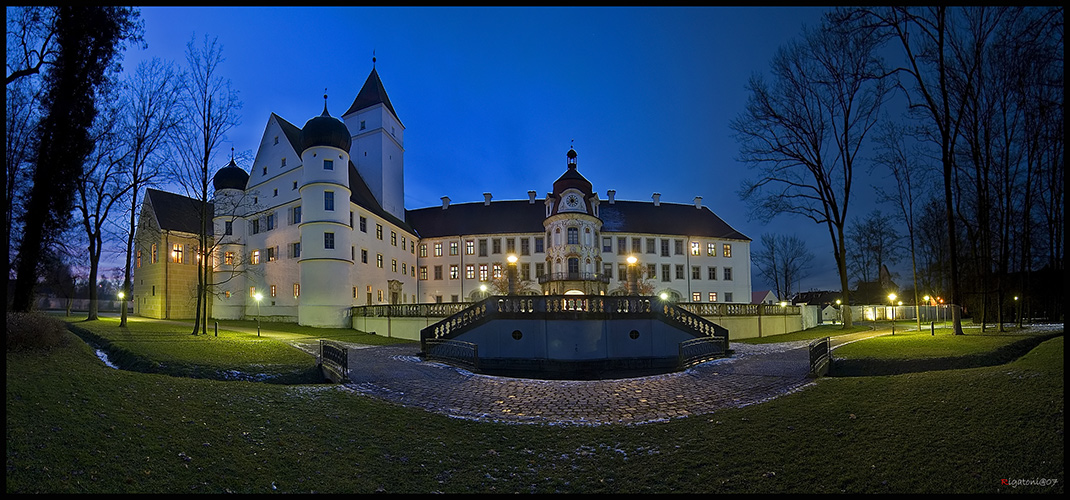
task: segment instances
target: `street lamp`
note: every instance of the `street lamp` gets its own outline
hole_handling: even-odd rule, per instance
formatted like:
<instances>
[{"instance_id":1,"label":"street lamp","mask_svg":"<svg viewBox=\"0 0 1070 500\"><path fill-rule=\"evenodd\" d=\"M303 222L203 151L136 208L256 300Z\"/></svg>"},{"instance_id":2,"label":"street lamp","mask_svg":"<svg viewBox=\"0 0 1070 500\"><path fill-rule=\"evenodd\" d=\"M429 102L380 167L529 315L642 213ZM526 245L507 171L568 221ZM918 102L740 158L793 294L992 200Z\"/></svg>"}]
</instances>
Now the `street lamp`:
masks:
<instances>
[{"instance_id":1,"label":"street lamp","mask_svg":"<svg viewBox=\"0 0 1070 500\"><path fill-rule=\"evenodd\" d=\"M481 284L480 287L481 294L481 298L486 298L487 294L487 288L486 284Z\"/></svg>"},{"instance_id":2,"label":"street lamp","mask_svg":"<svg viewBox=\"0 0 1070 500\"><path fill-rule=\"evenodd\" d=\"M638 295L637 278L636 265L638 260L634 255L630 255L626 260L628 264L627 271L628 274L627 279L628 294L632 295Z\"/></svg>"},{"instance_id":3,"label":"street lamp","mask_svg":"<svg viewBox=\"0 0 1070 500\"><path fill-rule=\"evenodd\" d=\"M841 299L837 299L836 302L837 306L837 310L841 325L843 324L842 317L843 316L842 311L842 303Z\"/></svg>"},{"instance_id":4,"label":"street lamp","mask_svg":"<svg viewBox=\"0 0 1070 500\"><path fill-rule=\"evenodd\" d=\"M254 296L255 301L256 299L258 309L257 320L257 336L260 337L261 330L260 323L260 304L263 297L262 293L257 292Z\"/></svg>"},{"instance_id":5,"label":"street lamp","mask_svg":"<svg viewBox=\"0 0 1070 500\"><path fill-rule=\"evenodd\" d=\"M894 335L895 327L894 321L894 317L895 309L894 311L895 301L897 297L895 293L888 294L888 297L892 308L890 317L891 321L891 334Z\"/></svg>"},{"instance_id":6,"label":"street lamp","mask_svg":"<svg viewBox=\"0 0 1070 500\"><path fill-rule=\"evenodd\" d=\"M508 295L514 295L516 291L516 264L518 259L516 255L512 254L507 256L508 268L507 267L508 290Z\"/></svg>"}]
</instances>

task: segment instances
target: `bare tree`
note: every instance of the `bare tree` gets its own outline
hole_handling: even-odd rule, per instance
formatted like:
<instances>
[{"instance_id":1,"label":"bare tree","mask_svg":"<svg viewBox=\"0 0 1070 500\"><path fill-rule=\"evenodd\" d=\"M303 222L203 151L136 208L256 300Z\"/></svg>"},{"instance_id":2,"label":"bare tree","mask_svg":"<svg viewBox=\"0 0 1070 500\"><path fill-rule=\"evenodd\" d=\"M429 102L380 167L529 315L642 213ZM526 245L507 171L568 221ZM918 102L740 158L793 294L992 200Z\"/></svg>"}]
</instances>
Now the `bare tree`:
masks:
<instances>
[{"instance_id":1,"label":"bare tree","mask_svg":"<svg viewBox=\"0 0 1070 500\"><path fill-rule=\"evenodd\" d=\"M122 139L128 154L127 182L129 186L129 196L126 205L129 216L129 222L125 229L126 242L124 264L124 274L122 290L127 297L132 297L131 280L131 266L139 205L138 198L145 188L152 185L161 174L166 157L167 143L179 123L178 107L183 76L173 63L154 58L148 61L140 63L132 77L123 83L123 96L124 110ZM127 307L121 307L120 326L126 326Z\"/></svg>"},{"instance_id":2,"label":"bare tree","mask_svg":"<svg viewBox=\"0 0 1070 500\"><path fill-rule=\"evenodd\" d=\"M751 93L744 113L731 123L741 147L741 159L759 170L758 178L742 187L741 197L749 202L758 218L766 221L781 213L800 215L826 227L833 246L844 302L850 303L844 230L847 219L855 165L867 134L877 121L878 114L888 94L883 64L876 52L879 40L870 31L845 29L844 22L826 19L818 30L805 30L802 38L779 50L772 63L773 80L771 85L758 75L747 84ZM845 308L844 328L851 328L850 308Z\"/></svg>"},{"instance_id":3,"label":"bare tree","mask_svg":"<svg viewBox=\"0 0 1070 500\"><path fill-rule=\"evenodd\" d=\"M9 85L22 78L39 75L43 67L53 62L58 55L56 14L57 6L24 6L8 8L7 37L7 72L5 85Z\"/></svg>"},{"instance_id":4,"label":"bare tree","mask_svg":"<svg viewBox=\"0 0 1070 500\"><path fill-rule=\"evenodd\" d=\"M196 314L192 334L207 330L207 321L211 264L209 259L210 249L214 244L208 236L213 214L209 212L209 181L213 172L212 165L218 165L215 156L228 131L239 123L238 111L241 105L237 97L237 92L231 89L229 80L219 74L223 60L221 47L216 39L206 36L199 47L191 40L187 45L188 78L184 87L182 105L183 124L176 129L176 143L175 152L180 160L173 177L184 187L187 196L199 202L199 247L197 252L198 280L196 292Z\"/></svg>"},{"instance_id":5,"label":"bare tree","mask_svg":"<svg viewBox=\"0 0 1070 500\"><path fill-rule=\"evenodd\" d=\"M804 241L795 235L779 235L767 233L761 236L762 248L752 254L754 264L758 268L760 275L775 285L777 296L783 300L789 298L793 291L799 291L798 286L802 279L808 276L808 272L811 268L814 256L806 247Z\"/></svg>"},{"instance_id":6,"label":"bare tree","mask_svg":"<svg viewBox=\"0 0 1070 500\"><path fill-rule=\"evenodd\" d=\"M910 148L907 143L908 137L903 126L892 122L887 122L878 138L879 147L874 166L881 167L891 173L894 180L894 191L879 187L877 189L879 201L892 204L896 210L896 216L906 229L911 262L911 269L914 294L915 313L919 330L921 329L919 309L919 288L917 266L917 253L915 241L916 229L916 213L920 206L920 197L926 184L928 167L917 161L921 156L917 151Z\"/></svg>"}]
</instances>

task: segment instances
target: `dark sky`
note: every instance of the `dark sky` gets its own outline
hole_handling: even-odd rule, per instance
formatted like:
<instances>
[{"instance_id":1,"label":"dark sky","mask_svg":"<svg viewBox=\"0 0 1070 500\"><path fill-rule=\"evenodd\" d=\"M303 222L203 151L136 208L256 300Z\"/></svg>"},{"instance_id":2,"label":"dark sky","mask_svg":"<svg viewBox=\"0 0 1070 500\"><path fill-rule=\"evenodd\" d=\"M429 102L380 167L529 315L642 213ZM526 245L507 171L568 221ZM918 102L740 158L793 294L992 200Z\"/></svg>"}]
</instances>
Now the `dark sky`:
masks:
<instances>
[{"instance_id":1,"label":"dark sky","mask_svg":"<svg viewBox=\"0 0 1070 500\"><path fill-rule=\"evenodd\" d=\"M455 203L481 201L486 191L496 199L526 199L529 189L543 196L566 168L566 151L574 145L580 170L604 199L607 190L615 189L617 199L647 201L658 191L663 202L690 203L697 196L728 223L754 240L753 251L764 232L794 234L804 239L816 257L811 276L803 281L802 289L839 289L827 229L803 218L783 216L766 225L750 219L738 192L741 181L755 174L737 160L739 149L728 126L747 102L746 82L754 72L766 72L775 50L807 26L817 26L824 9L809 7L611 8L329 8L261 7L256 8L142 7L148 50L128 49L123 62L129 72L139 61L156 56L185 64L184 51L191 38L218 37L225 59L221 72L230 79L243 104L240 127L231 130L215 161L221 167L229 160L230 146L252 158L272 111L298 127L322 112L325 87L330 114L338 116L348 108L371 70L374 50L376 67L405 130L406 207L411 209L439 205L444 195ZM872 196L862 192L850 213L858 217L870 212ZM755 291L769 287L752 271ZM864 179L855 183L864 191L871 183Z\"/></svg>"}]
</instances>

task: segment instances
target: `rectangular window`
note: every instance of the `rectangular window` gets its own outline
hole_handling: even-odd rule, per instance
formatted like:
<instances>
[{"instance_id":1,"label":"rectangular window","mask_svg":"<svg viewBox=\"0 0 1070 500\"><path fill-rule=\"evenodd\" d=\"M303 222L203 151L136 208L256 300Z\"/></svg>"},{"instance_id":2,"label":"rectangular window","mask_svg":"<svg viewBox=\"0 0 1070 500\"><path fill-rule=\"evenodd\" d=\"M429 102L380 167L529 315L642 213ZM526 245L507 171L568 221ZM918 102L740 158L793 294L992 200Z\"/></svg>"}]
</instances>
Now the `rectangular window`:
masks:
<instances>
[{"instance_id":1,"label":"rectangular window","mask_svg":"<svg viewBox=\"0 0 1070 500\"><path fill-rule=\"evenodd\" d=\"M141 266L141 258L142 254L141 250L137 250L136 253L136 268L140 268Z\"/></svg>"},{"instance_id":2,"label":"rectangular window","mask_svg":"<svg viewBox=\"0 0 1070 500\"><path fill-rule=\"evenodd\" d=\"M617 253L620 255L624 255L627 251L627 237L617 237Z\"/></svg>"},{"instance_id":3,"label":"rectangular window","mask_svg":"<svg viewBox=\"0 0 1070 500\"><path fill-rule=\"evenodd\" d=\"M224 231L225 235L232 235L233 233L233 222L231 221L225 221L225 227Z\"/></svg>"},{"instance_id":4,"label":"rectangular window","mask_svg":"<svg viewBox=\"0 0 1070 500\"><path fill-rule=\"evenodd\" d=\"M627 271L627 266L619 263L618 268L618 272L617 279L620 281L626 281L628 278Z\"/></svg>"},{"instance_id":5,"label":"rectangular window","mask_svg":"<svg viewBox=\"0 0 1070 500\"><path fill-rule=\"evenodd\" d=\"M419 247L419 257L423 258L428 256L427 255L427 245L426 243L422 243Z\"/></svg>"},{"instance_id":6,"label":"rectangular window","mask_svg":"<svg viewBox=\"0 0 1070 500\"><path fill-rule=\"evenodd\" d=\"M391 231L391 245L393 246L397 246L397 235L395 231Z\"/></svg>"},{"instance_id":7,"label":"rectangular window","mask_svg":"<svg viewBox=\"0 0 1070 500\"><path fill-rule=\"evenodd\" d=\"M731 245L729 244L723 244L723 251L722 253L723 257L730 258L731 256Z\"/></svg>"},{"instance_id":8,"label":"rectangular window","mask_svg":"<svg viewBox=\"0 0 1070 500\"><path fill-rule=\"evenodd\" d=\"M252 250L250 262L251 264L256 265L260 263L260 251L258 250Z\"/></svg>"},{"instance_id":9,"label":"rectangular window","mask_svg":"<svg viewBox=\"0 0 1070 500\"><path fill-rule=\"evenodd\" d=\"M437 280L441 280L443 275L442 272L442 267L441 265L437 265L433 267L434 273L434 279Z\"/></svg>"},{"instance_id":10,"label":"rectangular window","mask_svg":"<svg viewBox=\"0 0 1070 500\"><path fill-rule=\"evenodd\" d=\"M726 267L723 269L724 280L728 281L732 280L732 268Z\"/></svg>"},{"instance_id":11,"label":"rectangular window","mask_svg":"<svg viewBox=\"0 0 1070 500\"><path fill-rule=\"evenodd\" d=\"M530 274L530 263L524 263L520 265L520 279L526 281L531 279Z\"/></svg>"},{"instance_id":12,"label":"rectangular window","mask_svg":"<svg viewBox=\"0 0 1070 500\"><path fill-rule=\"evenodd\" d=\"M692 266L692 279L695 280L701 280L701 267L699 266Z\"/></svg>"},{"instance_id":13,"label":"rectangular window","mask_svg":"<svg viewBox=\"0 0 1070 500\"><path fill-rule=\"evenodd\" d=\"M171 255L172 259L172 262L177 263L183 263L183 248L181 244L173 244Z\"/></svg>"},{"instance_id":14,"label":"rectangular window","mask_svg":"<svg viewBox=\"0 0 1070 500\"><path fill-rule=\"evenodd\" d=\"M675 267L675 278L679 280L685 279L684 269L684 265L678 264Z\"/></svg>"},{"instance_id":15,"label":"rectangular window","mask_svg":"<svg viewBox=\"0 0 1070 500\"><path fill-rule=\"evenodd\" d=\"M707 256L716 256L716 243L708 243L707 246Z\"/></svg>"},{"instance_id":16,"label":"rectangular window","mask_svg":"<svg viewBox=\"0 0 1070 500\"><path fill-rule=\"evenodd\" d=\"M543 253L544 251L544 238L540 236L535 238L535 253Z\"/></svg>"},{"instance_id":17,"label":"rectangular window","mask_svg":"<svg viewBox=\"0 0 1070 500\"><path fill-rule=\"evenodd\" d=\"M300 258L301 250L301 242L295 242L291 244L291 256L294 258Z\"/></svg>"},{"instance_id":18,"label":"rectangular window","mask_svg":"<svg viewBox=\"0 0 1070 500\"><path fill-rule=\"evenodd\" d=\"M692 302L700 302L701 300L701 292L693 292L692 295Z\"/></svg>"},{"instance_id":19,"label":"rectangular window","mask_svg":"<svg viewBox=\"0 0 1070 500\"><path fill-rule=\"evenodd\" d=\"M323 162L323 166L324 170L334 170L333 161L334 160L328 159L324 159Z\"/></svg>"},{"instance_id":20,"label":"rectangular window","mask_svg":"<svg viewBox=\"0 0 1070 500\"><path fill-rule=\"evenodd\" d=\"M324 211L334 211L334 191L324 191Z\"/></svg>"},{"instance_id":21,"label":"rectangular window","mask_svg":"<svg viewBox=\"0 0 1070 500\"><path fill-rule=\"evenodd\" d=\"M485 257L488 255L487 248L487 240L485 239L480 239L479 242L479 251L478 255L481 257Z\"/></svg>"},{"instance_id":22,"label":"rectangular window","mask_svg":"<svg viewBox=\"0 0 1070 500\"><path fill-rule=\"evenodd\" d=\"M520 254L524 256L530 255L530 242L529 238L525 237L520 239Z\"/></svg>"},{"instance_id":23,"label":"rectangular window","mask_svg":"<svg viewBox=\"0 0 1070 500\"><path fill-rule=\"evenodd\" d=\"M724 295L725 302L733 302L733 293L729 292L726 292Z\"/></svg>"},{"instance_id":24,"label":"rectangular window","mask_svg":"<svg viewBox=\"0 0 1070 500\"><path fill-rule=\"evenodd\" d=\"M272 284L269 288L269 292L271 297L276 297L277 289L276 285Z\"/></svg>"},{"instance_id":25,"label":"rectangular window","mask_svg":"<svg viewBox=\"0 0 1070 500\"><path fill-rule=\"evenodd\" d=\"M708 267L708 279L711 280L716 280L717 278L717 267L713 266L709 266L711 267Z\"/></svg>"},{"instance_id":26,"label":"rectangular window","mask_svg":"<svg viewBox=\"0 0 1070 500\"><path fill-rule=\"evenodd\" d=\"M671 266L668 264L663 264L661 271L662 274L660 279L664 282L671 282L671 274L670 276Z\"/></svg>"},{"instance_id":27,"label":"rectangular window","mask_svg":"<svg viewBox=\"0 0 1070 500\"><path fill-rule=\"evenodd\" d=\"M260 230L259 219L254 219L250 221L250 234L258 234Z\"/></svg>"},{"instance_id":28,"label":"rectangular window","mask_svg":"<svg viewBox=\"0 0 1070 500\"><path fill-rule=\"evenodd\" d=\"M501 252L501 239L499 238L493 238L492 241L492 253L495 254L500 254Z\"/></svg>"},{"instance_id":29,"label":"rectangular window","mask_svg":"<svg viewBox=\"0 0 1070 500\"><path fill-rule=\"evenodd\" d=\"M396 273L397 271L397 260L395 259L391 259L391 271Z\"/></svg>"},{"instance_id":30,"label":"rectangular window","mask_svg":"<svg viewBox=\"0 0 1070 500\"><path fill-rule=\"evenodd\" d=\"M708 297L709 295L709 302L717 302L717 292L709 292Z\"/></svg>"},{"instance_id":31,"label":"rectangular window","mask_svg":"<svg viewBox=\"0 0 1070 500\"><path fill-rule=\"evenodd\" d=\"M579 244L579 232L578 228L573 227L569 227L567 230L567 241L566 239L567 244Z\"/></svg>"},{"instance_id":32,"label":"rectangular window","mask_svg":"<svg viewBox=\"0 0 1070 500\"><path fill-rule=\"evenodd\" d=\"M466 240L465 245L465 255L474 255L475 253L475 241L473 240Z\"/></svg>"},{"instance_id":33,"label":"rectangular window","mask_svg":"<svg viewBox=\"0 0 1070 500\"><path fill-rule=\"evenodd\" d=\"M492 267L492 276L494 279L498 279L502 277L502 265L499 263L494 263Z\"/></svg>"},{"instance_id":34,"label":"rectangular window","mask_svg":"<svg viewBox=\"0 0 1070 500\"><path fill-rule=\"evenodd\" d=\"M297 224L301 223L302 217L302 207L299 205L292 208L292 223Z\"/></svg>"},{"instance_id":35,"label":"rectangular window","mask_svg":"<svg viewBox=\"0 0 1070 500\"><path fill-rule=\"evenodd\" d=\"M293 294L294 298L298 298L300 294L300 284L298 283L294 283L293 286Z\"/></svg>"},{"instance_id":36,"label":"rectangular window","mask_svg":"<svg viewBox=\"0 0 1070 500\"><path fill-rule=\"evenodd\" d=\"M642 239L635 237L633 237L631 242L632 244L632 253L637 254L641 253L641 247Z\"/></svg>"},{"instance_id":37,"label":"rectangular window","mask_svg":"<svg viewBox=\"0 0 1070 500\"><path fill-rule=\"evenodd\" d=\"M286 165L286 158L282 158L281 161L281 167L285 167Z\"/></svg>"},{"instance_id":38,"label":"rectangular window","mask_svg":"<svg viewBox=\"0 0 1070 500\"><path fill-rule=\"evenodd\" d=\"M366 233L367 231L367 221L366 217L360 216L359 219L359 227L360 231Z\"/></svg>"},{"instance_id":39,"label":"rectangular window","mask_svg":"<svg viewBox=\"0 0 1070 500\"><path fill-rule=\"evenodd\" d=\"M381 224L376 224L376 236L379 241L383 240L383 228Z\"/></svg>"},{"instance_id":40,"label":"rectangular window","mask_svg":"<svg viewBox=\"0 0 1070 500\"><path fill-rule=\"evenodd\" d=\"M465 267L465 278L468 279L474 279L475 277L475 266L471 264L466 264Z\"/></svg>"},{"instance_id":41,"label":"rectangular window","mask_svg":"<svg viewBox=\"0 0 1070 500\"><path fill-rule=\"evenodd\" d=\"M656 271L657 267L656 264L648 264L647 269L647 278L652 279L656 278Z\"/></svg>"},{"instance_id":42,"label":"rectangular window","mask_svg":"<svg viewBox=\"0 0 1070 500\"><path fill-rule=\"evenodd\" d=\"M509 253L515 253L516 251L515 238L507 238L506 241L506 252Z\"/></svg>"},{"instance_id":43,"label":"rectangular window","mask_svg":"<svg viewBox=\"0 0 1070 500\"><path fill-rule=\"evenodd\" d=\"M479 264L479 281L487 281L489 276L488 275L488 264Z\"/></svg>"},{"instance_id":44,"label":"rectangular window","mask_svg":"<svg viewBox=\"0 0 1070 500\"><path fill-rule=\"evenodd\" d=\"M266 230L273 230L275 227L276 216L273 211L266 216Z\"/></svg>"},{"instance_id":45,"label":"rectangular window","mask_svg":"<svg viewBox=\"0 0 1070 500\"><path fill-rule=\"evenodd\" d=\"M545 268L545 264L543 263L536 263L535 268L536 277L542 276L544 273Z\"/></svg>"},{"instance_id":46,"label":"rectangular window","mask_svg":"<svg viewBox=\"0 0 1070 500\"><path fill-rule=\"evenodd\" d=\"M366 249L362 249L361 252L361 262L365 264L369 263L368 262L368 252Z\"/></svg>"},{"instance_id":47,"label":"rectangular window","mask_svg":"<svg viewBox=\"0 0 1070 500\"><path fill-rule=\"evenodd\" d=\"M454 280L458 279L459 277L459 266L455 264L451 264L450 266L449 273L449 279Z\"/></svg>"},{"instance_id":48,"label":"rectangular window","mask_svg":"<svg viewBox=\"0 0 1070 500\"><path fill-rule=\"evenodd\" d=\"M251 297L255 298L256 294L256 288L257 287L254 286L250 287L250 297Z\"/></svg>"},{"instance_id":49,"label":"rectangular window","mask_svg":"<svg viewBox=\"0 0 1070 500\"><path fill-rule=\"evenodd\" d=\"M691 255L694 256L699 256L700 254L700 246L699 242L691 242Z\"/></svg>"},{"instance_id":50,"label":"rectangular window","mask_svg":"<svg viewBox=\"0 0 1070 500\"><path fill-rule=\"evenodd\" d=\"M656 254L655 238L646 238L646 254Z\"/></svg>"},{"instance_id":51,"label":"rectangular window","mask_svg":"<svg viewBox=\"0 0 1070 500\"><path fill-rule=\"evenodd\" d=\"M442 244L441 242L438 242L434 243L434 254L432 254L436 257L439 257L443 255L442 250Z\"/></svg>"},{"instance_id":52,"label":"rectangular window","mask_svg":"<svg viewBox=\"0 0 1070 500\"><path fill-rule=\"evenodd\" d=\"M604 275L610 279L612 279L613 275L613 264L611 263L603 263L603 275Z\"/></svg>"},{"instance_id":53,"label":"rectangular window","mask_svg":"<svg viewBox=\"0 0 1070 500\"><path fill-rule=\"evenodd\" d=\"M427 280L428 278L428 271L427 266L420 266L419 271L419 279L422 280Z\"/></svg>"},{"instance_id":54,"label":"rectangular window","mask_svg":"<svg viewBox=\"0 0 1070 500\"><path fill-rule=\"evenodd\" d=\"M270 262L275 261L277 258L277 247L268 247L266 250L267 261Z\"/></svg>"},{"instance_id":55,"label":"rectangular window","mask_svg":"<svg viewBox=\"0 0 1070 500\"><path fill-rule=\"evenodd\" d=\"M678 240L674 240L674 255L684 255L684 240L676 239Z\"/></svg>"},{"instance_id":56,"label":"rectangular window","mask_svg":"<svg viewBox=\"0 0 1070 500\"><path fill-rule=\"evenodd\" d=\"M381 269L382 268L384 267L384 259L382 254L377 254L377 267Z\"/></svg>"},{"instance_id":57,"label":"rectangular window","mask_svg":"<svg viewBox=\"0 0 1070 500\"><path fill-rule=\"evenodd\" d=\"M602 252L612 252L612 237L602 237Z\"/></svg>"},{"instance_id":58,"label":"rectangular window","mask_svg":"<svg viewBox=\"0 0 1070 500\"><path fill-rule=\"evenodd\" d=\"M669 257L669 240L664 238L660 240L661 246L661 256L665 257Z\"/></svg>"},{"instance_id":59,"label":"rectangular window","mask_svg":"<svg viewBox=\"0 0 1070 500\"><path fill-rule=\"evenodd\" d=\"M335 249L335 234L332 232L324 232L324 249Z\"/></svg>"},{"instance_id":60,"label":"rectangular window","mask_svg":"<svg viewBox=\"0 0 1070 500\"><path fill-rule=\"evenodd\" d=\"M449 244L449 255L454 256L458 255L459 253L459 242L455 241L450 241Z\"/></svg>"}]
</instances>

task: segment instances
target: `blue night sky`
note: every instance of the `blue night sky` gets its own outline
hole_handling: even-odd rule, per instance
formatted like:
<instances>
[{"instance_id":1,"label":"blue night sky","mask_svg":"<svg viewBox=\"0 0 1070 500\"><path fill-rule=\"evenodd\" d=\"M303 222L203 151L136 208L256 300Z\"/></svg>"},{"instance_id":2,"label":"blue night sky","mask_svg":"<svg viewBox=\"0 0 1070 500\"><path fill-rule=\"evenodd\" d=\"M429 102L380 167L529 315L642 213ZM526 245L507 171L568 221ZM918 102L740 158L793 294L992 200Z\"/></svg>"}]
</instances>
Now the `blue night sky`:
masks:
<instances>
[{"instance_id":1,"label":"blue night sky","mask_svg":"<svg viewBox=\"0 0 1070 500\"><path fill-rule=\"evenodd\" d=\"M691 204L696 195L720 217L758 243L762 232L797 234L816 256L811 276L803 281L802 289L839 289L827 230L806 219L783 215L767 225L750 219L737 193L743 179L754 174L736 159L739 151L728 124L745 108L747 79L755 72L765 72L777 48L807 26L816 26L825 9L808 7L617 8L259 8L142 7L147 50L127 49L123 63L128 72L141 60L157 56L185 66L184 49L194 36L199 44L205 35L218 37L225 60L220 72L230 79L243 104L240 126L228 132L228 143L216 153L219 168L229 161L230 147L249 158L239 165L247 169L272 111L298 127L322 112L325 87L330 114L337 117L349 107L371 70L373 49L379 74L405 130L406 208L437 206L446 195L455 203L482 201L486 191L496 199L526 199L529 189L543 197L566 168L566 152L574 144L580 169L604 200L608 189L615 189L617 199L649 201L656 191L664 202ZM867 179L862 179L850 213L859 217L870 211ZM752 271L754 290L768 288Z\"/></svg>"}]
</instances>

